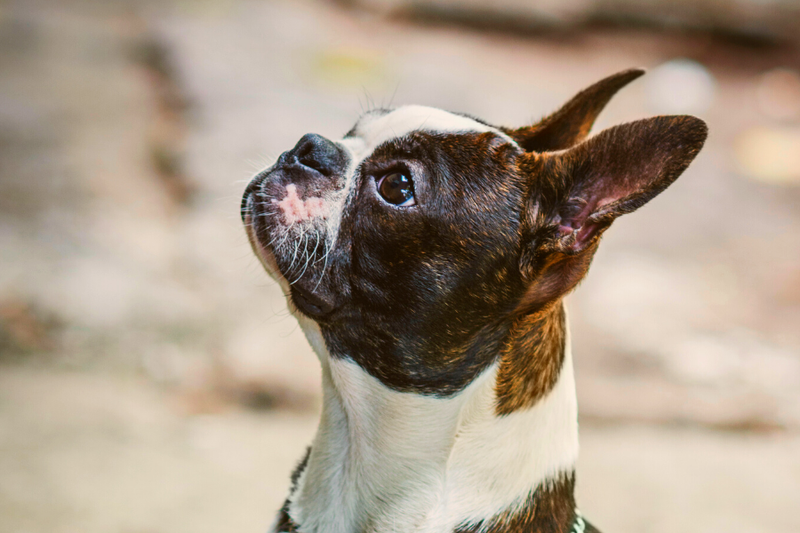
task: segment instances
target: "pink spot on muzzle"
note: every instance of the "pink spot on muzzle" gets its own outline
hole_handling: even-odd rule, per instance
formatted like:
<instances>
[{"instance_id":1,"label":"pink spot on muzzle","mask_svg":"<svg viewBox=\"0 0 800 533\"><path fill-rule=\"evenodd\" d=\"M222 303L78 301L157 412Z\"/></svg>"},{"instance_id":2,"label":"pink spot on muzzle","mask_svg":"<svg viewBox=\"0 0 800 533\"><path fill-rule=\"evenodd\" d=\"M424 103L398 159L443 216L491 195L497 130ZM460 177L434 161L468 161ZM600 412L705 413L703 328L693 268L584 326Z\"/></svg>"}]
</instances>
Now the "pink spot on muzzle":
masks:
<instances>
[{"instance_id":1,"label":"pink spot on muzzle","mask_svg":"<svg viewBox=\"0 0 800 533\"><path fill-rule=\"evenodd\" d=\"M319 197L312 197L304 200L298 195L296 186L293 184L286 185L286 196L280 201L273 199L272 203L278 206L281 210L284 216L286 223L290 225L297 222L306 221L315 218L323 218L327 217L327 207L325 201Z\"/></svg>"}]
</instances>

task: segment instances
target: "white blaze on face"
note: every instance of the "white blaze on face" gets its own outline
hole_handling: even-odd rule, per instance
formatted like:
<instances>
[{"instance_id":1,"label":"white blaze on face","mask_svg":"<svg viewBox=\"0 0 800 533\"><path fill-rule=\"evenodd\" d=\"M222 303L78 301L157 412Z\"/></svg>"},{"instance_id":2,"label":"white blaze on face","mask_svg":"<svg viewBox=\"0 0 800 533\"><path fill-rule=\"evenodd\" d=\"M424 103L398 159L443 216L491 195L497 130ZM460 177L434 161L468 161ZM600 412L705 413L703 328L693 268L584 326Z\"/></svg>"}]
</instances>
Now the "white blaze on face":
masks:
<instances>
[{"instance_id":1,"label":"white blaze on face","mask_svg":"<svg viewBox=\"0 0 800 533\"><path fill-rule=\"evenodd\" d=\"M440 109L416 105L401 107L382 115L374 114L363 117L357 125L354 137L344 139L339 143L349 150L358 164L371 155L375 148L384 143L393 139L402 137L412 132L417 131L432 133L477 133L492 132L502 137L511 143L515 142L502 131L468 117L448 112Z\"/></svg>"}]
</instances>

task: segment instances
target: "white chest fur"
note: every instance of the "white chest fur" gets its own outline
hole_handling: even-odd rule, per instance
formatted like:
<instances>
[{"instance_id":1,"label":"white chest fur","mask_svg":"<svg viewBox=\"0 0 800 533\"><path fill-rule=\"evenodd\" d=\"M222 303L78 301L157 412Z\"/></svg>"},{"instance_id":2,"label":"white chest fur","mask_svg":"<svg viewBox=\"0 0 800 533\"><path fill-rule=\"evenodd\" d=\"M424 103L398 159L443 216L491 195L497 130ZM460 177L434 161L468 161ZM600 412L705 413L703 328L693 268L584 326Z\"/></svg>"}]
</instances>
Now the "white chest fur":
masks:
<instances>
[{"instance_id":1,"label":"white chest fur","mask_svg":"<svg viewBox=\"0 0 800 533\"><path fill-rule=\"evenodd\" d=\"M329 358L316 328L307 323L304 328L323 364L323 412L309 460L290 499L289 514L304 533L354 533L358 532L451 533L459 523L476 523L517 505L542 482L573 470L578 453L577 411L571 354L568 341L563 365L556 386L535 406L499 418L495 413L494 379L497 367L493 365L461 393L446 399L390 390L351 361Z\"/></svg>"}]
</instances>

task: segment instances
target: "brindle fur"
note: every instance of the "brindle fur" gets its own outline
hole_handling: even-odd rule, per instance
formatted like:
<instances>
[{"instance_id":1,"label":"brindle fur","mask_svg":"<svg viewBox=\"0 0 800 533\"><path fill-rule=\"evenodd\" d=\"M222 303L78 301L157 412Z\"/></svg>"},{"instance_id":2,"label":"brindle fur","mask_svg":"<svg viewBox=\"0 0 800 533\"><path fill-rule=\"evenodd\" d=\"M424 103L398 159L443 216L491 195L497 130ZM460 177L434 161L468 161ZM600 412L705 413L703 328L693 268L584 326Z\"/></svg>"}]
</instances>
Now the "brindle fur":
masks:
<instances>
[{"instance_id":1,"label":"brindle fur","mask_svg":"<svg viewBox=\"0 0 800 533\"><path fill-rule=\"evenodd\" d=\"M522 315L514 321L506 342L501 353L495 389L497 397L496 413L501 416L533 405L550 391L557 381L564 356L566 330L564 306L559 303L542 312Z\"/></svg>"}]
</instances>

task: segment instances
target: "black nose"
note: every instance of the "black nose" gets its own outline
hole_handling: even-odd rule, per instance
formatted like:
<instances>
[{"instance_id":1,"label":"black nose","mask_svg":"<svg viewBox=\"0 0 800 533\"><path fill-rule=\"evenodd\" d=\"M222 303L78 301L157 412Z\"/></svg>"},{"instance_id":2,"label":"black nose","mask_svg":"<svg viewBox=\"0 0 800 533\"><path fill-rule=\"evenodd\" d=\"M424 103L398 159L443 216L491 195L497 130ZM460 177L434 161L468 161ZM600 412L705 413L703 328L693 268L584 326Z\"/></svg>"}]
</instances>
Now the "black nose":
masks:
<instances>
[{"instance_id":1,"label":"black nose","mask_svg":"<svg viewBox=\"0 0 800 533\"><path fill-rule=\"evenodd\" d=\"M285 153L286 161L296 160L299 164L312 169L327 177L331 177L342 171L347 162L347 158L343 150L333 142L318 134L309 133L303 136L292 150Z\"/></svg>"}]
</instances>

